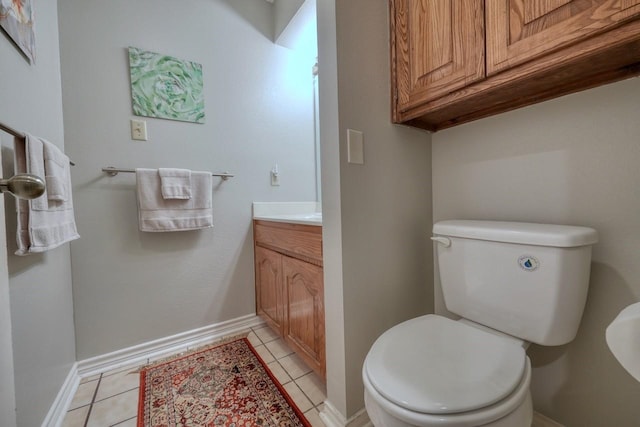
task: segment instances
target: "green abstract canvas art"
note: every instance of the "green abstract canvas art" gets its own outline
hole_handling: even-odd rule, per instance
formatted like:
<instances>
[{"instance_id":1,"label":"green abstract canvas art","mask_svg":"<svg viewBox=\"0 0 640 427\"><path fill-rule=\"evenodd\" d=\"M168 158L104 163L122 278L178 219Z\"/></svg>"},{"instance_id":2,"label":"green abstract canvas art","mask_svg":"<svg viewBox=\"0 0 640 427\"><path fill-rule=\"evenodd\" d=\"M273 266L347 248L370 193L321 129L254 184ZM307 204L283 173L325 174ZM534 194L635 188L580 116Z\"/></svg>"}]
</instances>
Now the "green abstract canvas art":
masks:
<instances>
[{"instance_id":1,"label":"green abstract canvas art","mask_svg":"<svg viewBox=\"0 0 640 427\"><path fill-rule=\"evenodd\" d=\"M129 56L133 109L134 115L200 123L204 123L205 114L204 109L202 65L194 62L186 61L169 56L130 47Z\"/></svg>"}]
</instances>

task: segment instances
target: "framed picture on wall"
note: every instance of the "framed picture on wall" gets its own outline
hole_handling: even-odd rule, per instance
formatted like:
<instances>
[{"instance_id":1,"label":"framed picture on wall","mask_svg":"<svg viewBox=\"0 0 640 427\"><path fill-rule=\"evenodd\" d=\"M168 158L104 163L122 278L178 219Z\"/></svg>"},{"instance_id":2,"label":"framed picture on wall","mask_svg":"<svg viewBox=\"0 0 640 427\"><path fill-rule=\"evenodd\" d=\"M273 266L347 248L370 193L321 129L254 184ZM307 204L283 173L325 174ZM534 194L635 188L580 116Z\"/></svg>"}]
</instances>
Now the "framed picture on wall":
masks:
<instances>
[{"instance_id":1,"label":"framed picture on wall","mask_svg":"<svg viewBox=\"0 0 640 427\"><path fill-rule=\"evenodd\" d=\"M202 64L183 60L166 55L143 50L138 48L129 47L129 57L133 111L134 115L198 123L205 123Z\"/></svg>"},{"instance_id":2,"label":"framed picture on wall","mask_svg":"<svg viewBox=\"0 0 640 427\"><path fill-rule=\"evenodd\" d=\"M0 28L9 36L11 40L21 51L29 61L32 65L35 60L35 46L34 23L33 0L0 0Z\"/></svg>"}]
</instances>

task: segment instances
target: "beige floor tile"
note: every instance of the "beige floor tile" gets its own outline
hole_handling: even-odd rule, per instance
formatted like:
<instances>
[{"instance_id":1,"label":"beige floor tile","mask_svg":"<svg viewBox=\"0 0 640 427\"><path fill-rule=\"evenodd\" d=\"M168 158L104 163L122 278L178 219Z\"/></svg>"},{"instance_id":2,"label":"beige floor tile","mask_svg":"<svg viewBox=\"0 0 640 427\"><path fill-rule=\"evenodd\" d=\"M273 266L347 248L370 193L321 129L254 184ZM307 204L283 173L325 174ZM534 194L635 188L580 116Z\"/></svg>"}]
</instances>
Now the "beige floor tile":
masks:
<instances>
[{"instance_id":1,"label":"beige floor tile","mask_svg":"<svg viewBox=\"0 0 640 427\"><path fill-rule=\"evenodd\" d=\"M144 366L149 365L154 365L158 363L161 363L165 361L165 359L172 358L183 355L190 351L186 348L183 348L173 353L167 354L165 353L156 355L150 358L148 358Z\"/></svg>"},{"instance_id":2,"label":"beige floor tile","mask_svg":"<svg viewBox=\"0 0 640 427\"><path fill-rule=\"evenodd\" d=\"M113 427L137 427L137 417L135 417L114 425Z\"/></svg>"},{"instance_id":3,"label":"beige floor tile","mask_svg":"<svg viewBox=\"0 0 640 427\"><path fill-rule=\"evenodd\" d=\"M113 425L137 416L138 396L138 390L135 389L109 398L95 403L92 408L87 427L104 427Z\"/></svg>"},{"instance_id":4,"label":"beige floor tile","mask_svg":"<svg viewBox=\"0 0 640 427\"><path fill-rule=\"evenodd\" d=\"M294 353L289 346L281 339L276 340L265 343L265 345L273 355L276 359L280 359L288 355Z\"/></svg>"},{"instance_id":5,"label":"beige floor tile","mask_svg":"<svg viewBox=\"0 0 640 427\"><path fill-rule=\"evenodd\" d=\"M273 374L281 385L284 385L292 380L283 368L277 361L273 361L267 365L269 369Z\"/></svg>"},{"instance_id":6,"label":"beige floor tile","mask_svg":"<svg viewBox=\"0 0 640 427\"><path fill-rule=\"evenodd\" d=\"M121 371L123 372L108 376L102 376L96 397L96 401L102 400L129 390L136 389L139 387L139 373L135 372Z\"/></svg>"},{"instance_id":7,"label":"beige floor tile","mask_svg":"<svg viewBox=\"0 0 640 427\"><path fill-rule=\"evenodd\" d=\"M302 376L311 372L311 368L309 368L299 356L293 353L278 360L287 373L294 379L296 379Z\"/></svg>"},{"instance_id":8,"label":"beige floor tile","mask_svg":"<svg viewBox=\"0 0 640 427\"><path fill-rule=\"evenodd\" d=\"M326 387L316 374L313 372L295 380L296 383L309 398L313 402L314 406L322 403L326 398Z\"/></svg>"},{"instance_id":9,"label":"beige floor tile","mask_svg":"<svg viewBox=\"0 0 640 427\"><path fill-rule=\"evenodd\" d=\"M259 345L261 346L256 346L255 349L258 354L267 365L275 360L273 356L269 351L264 345Z\"/></svg>"},{"instance_id":10,"label":"beige floor tile","mask_svg":"<svg viewBox=\"0 0 640 427\"><path fill-rule=\"evenodd\" d=\"M283 387L287 392L301 412L305 412L312 408L313 408L313 404L305 395L299 387L293 382L289 382L288 384L283 385Z\"/></svg>"},{"instance_id":11,"label":"beige floor tile","mask_svg":"<svg viewBox=\"0 0 640 427\"><path fill-rule=\"evenodd\" d=\"M253 330L254 332L263 343L269 342L279 338L279 335L275 332L268 326L263 326L265 327L254 329Z\"/></svg>"},{"instance_id":12,"label":"beige floor tile","mask_svg":"<svg viewBox=\"0 0 640 427\"><path fill-rule=\"evenodd\" d=\"M99 379L101 374L97 374L87 377L81 378L80 383L81 384L82 384Z\"/></svg>"},{"instance_id":13,"label":"beige floor tile","mask_svg":"<svg viewBox=\"0 0 640 427\"><path fill-rule=\"evenodd\" d=\"M83 427L90 407L91 406L87 405L68 412L66 414L61 427Z\"/></svg>"},{"instance_id":14,"label":"beige floor tile","mask_svg":"<svg viewBox=\"0 0 640 427\"><path fill-rule=\"evenodd\" d=\"M102 376L104 377L113 375L124 372L130 372L138 370L145 364L143 363L136 363L136 364L119 367L109 371L105 371Z\"/></svg>"},{"instance_id":15,"label":"beige floor tile","mask_svg":"<svg viewBox=\"0 0 640 427\"><path fill-rule=\"evenodd\" d=\"M318 410L314 408L313 408L308 411L304 413L304 415L313 427L325 427L325 426L324 422L320 418Z\"/></svg>"},{"instance_id":16,"label":"beige floor tile","mask_svg":"<svg viewBox=\"0 0 640 427\"><path fill-rule=\"evenodd\" d=\"M247 337L248 341L255 347L263 344L262 342L255 333L253 331L249 333Z\"/></svg>"},{"instance_id":17,"label":"beige floor tile","mask_svg":"<svg viewBox=\"0 0 640 427\"><path fill-rule=\"evenodd\" d=\"M71 410L87 405L91 403L97 386L99 381L95 380L84 384L80 384L68 409Z\"/></svg>"}]
</instances>

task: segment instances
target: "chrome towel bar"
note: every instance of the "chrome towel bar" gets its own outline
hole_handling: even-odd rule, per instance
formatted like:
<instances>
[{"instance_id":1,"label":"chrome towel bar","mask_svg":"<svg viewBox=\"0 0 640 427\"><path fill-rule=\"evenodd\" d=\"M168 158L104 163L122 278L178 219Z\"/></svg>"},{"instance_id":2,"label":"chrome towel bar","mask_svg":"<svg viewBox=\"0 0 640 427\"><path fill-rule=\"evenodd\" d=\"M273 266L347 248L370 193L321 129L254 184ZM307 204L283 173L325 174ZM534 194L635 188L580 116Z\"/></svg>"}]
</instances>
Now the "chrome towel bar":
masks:
<instances>
[{"instance_id":1,"label":"chrome towel bar","mask_svg":"<svg viewBox=\"0 0 640 427\"><path fill-rule=\"evenodd\" d=\"M0 123L0 130L1 130L21 139L25 139L26 137L25 133L21 132L20 132L5 124L1 122ZM75 166L74 162L70 160L70 165Z\"/></svg>"},{"instance_id":2,"label":"chrome towel bar","mask_svg":"<svg viewBox=\"0 0 640 427\"><path fill-rule=\"evenodd\" d=\"M119 168L108 166L110 167L102 167L102 171L106 173L110 176L116 176L119 172L126 173L135 173L135 169L125 168ZM221 173L211 173L211 175L215 177L220 177L224 181L229 180L227 179L231 178L235 176L226 172Z\"/></svg>"}]
</instances>

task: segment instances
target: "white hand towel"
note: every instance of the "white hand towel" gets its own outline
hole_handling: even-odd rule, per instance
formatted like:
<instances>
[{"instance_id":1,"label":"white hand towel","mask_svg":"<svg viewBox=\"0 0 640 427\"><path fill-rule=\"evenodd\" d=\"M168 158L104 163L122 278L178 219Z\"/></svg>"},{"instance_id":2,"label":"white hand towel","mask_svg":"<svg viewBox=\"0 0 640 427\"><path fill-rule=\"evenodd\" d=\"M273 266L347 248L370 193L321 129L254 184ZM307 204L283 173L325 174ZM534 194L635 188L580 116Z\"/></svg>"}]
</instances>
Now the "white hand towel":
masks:
<instances>
[{"instance_id":1,"label":"white hand towel","mask_svg":"<svg viewBox=\"0 0 640 427\"><path fill-rule=\"evenodd\" d=\"M191 199L191 171L186 169L166 168L159 168L158 171L161 182L161 191L163 199Z\"/></svg>"},{"instance_id":2,"label":"white hand towel","mask_svg":"<svg viewBox=\"0 0 640 427\"><path fill-rule=\"evenodd\" d=\"M69 191L66 186L70 181L70 165L69 158L63 153L53 144L45 140L42 140L43 144L44 162L45 177L48 200L60 201L63 202L67 200Z\"/></svg>"},{"instance_id":3,"label":"white hand towel","mask_svg":"<svg viewBox=\"0 0 640 427\"><path fill-rule=\"evenodd\" d=\"M158 170L154 169L136 169L137 195L138 203L139 227L140 231L151 232L182 231L209 228L213 226L212 203L212 184L211 173L191 171L191 199L163 199L161 192L161 185Z\"/></svg>"},{"instance_id":4,"label":"white hand towel","mask_svg":"<svg viewBox=\"0 0 640 427\"><path fill-rule=\"evenodd\" d=\"M32 200L18 199L16 204L18 217L17 226L17 240L18 246L17 255L25 255L42 252L55 248L80 237L77 232L74 216L71 188L70 175L67 170L64 183L65 191L65 200L50 200L47 191L41 196ZM45 165L45 145L50 144L49 150L59 150L54 145L42 139L28 134L24 141L16 139L15 148L15 163L16 173L30 173L42 177L46 176ZM66 166L68 170L69 159L61 153L56 153L53 157L64 156L66 160Z\"/></svg>"}]
</instances>

